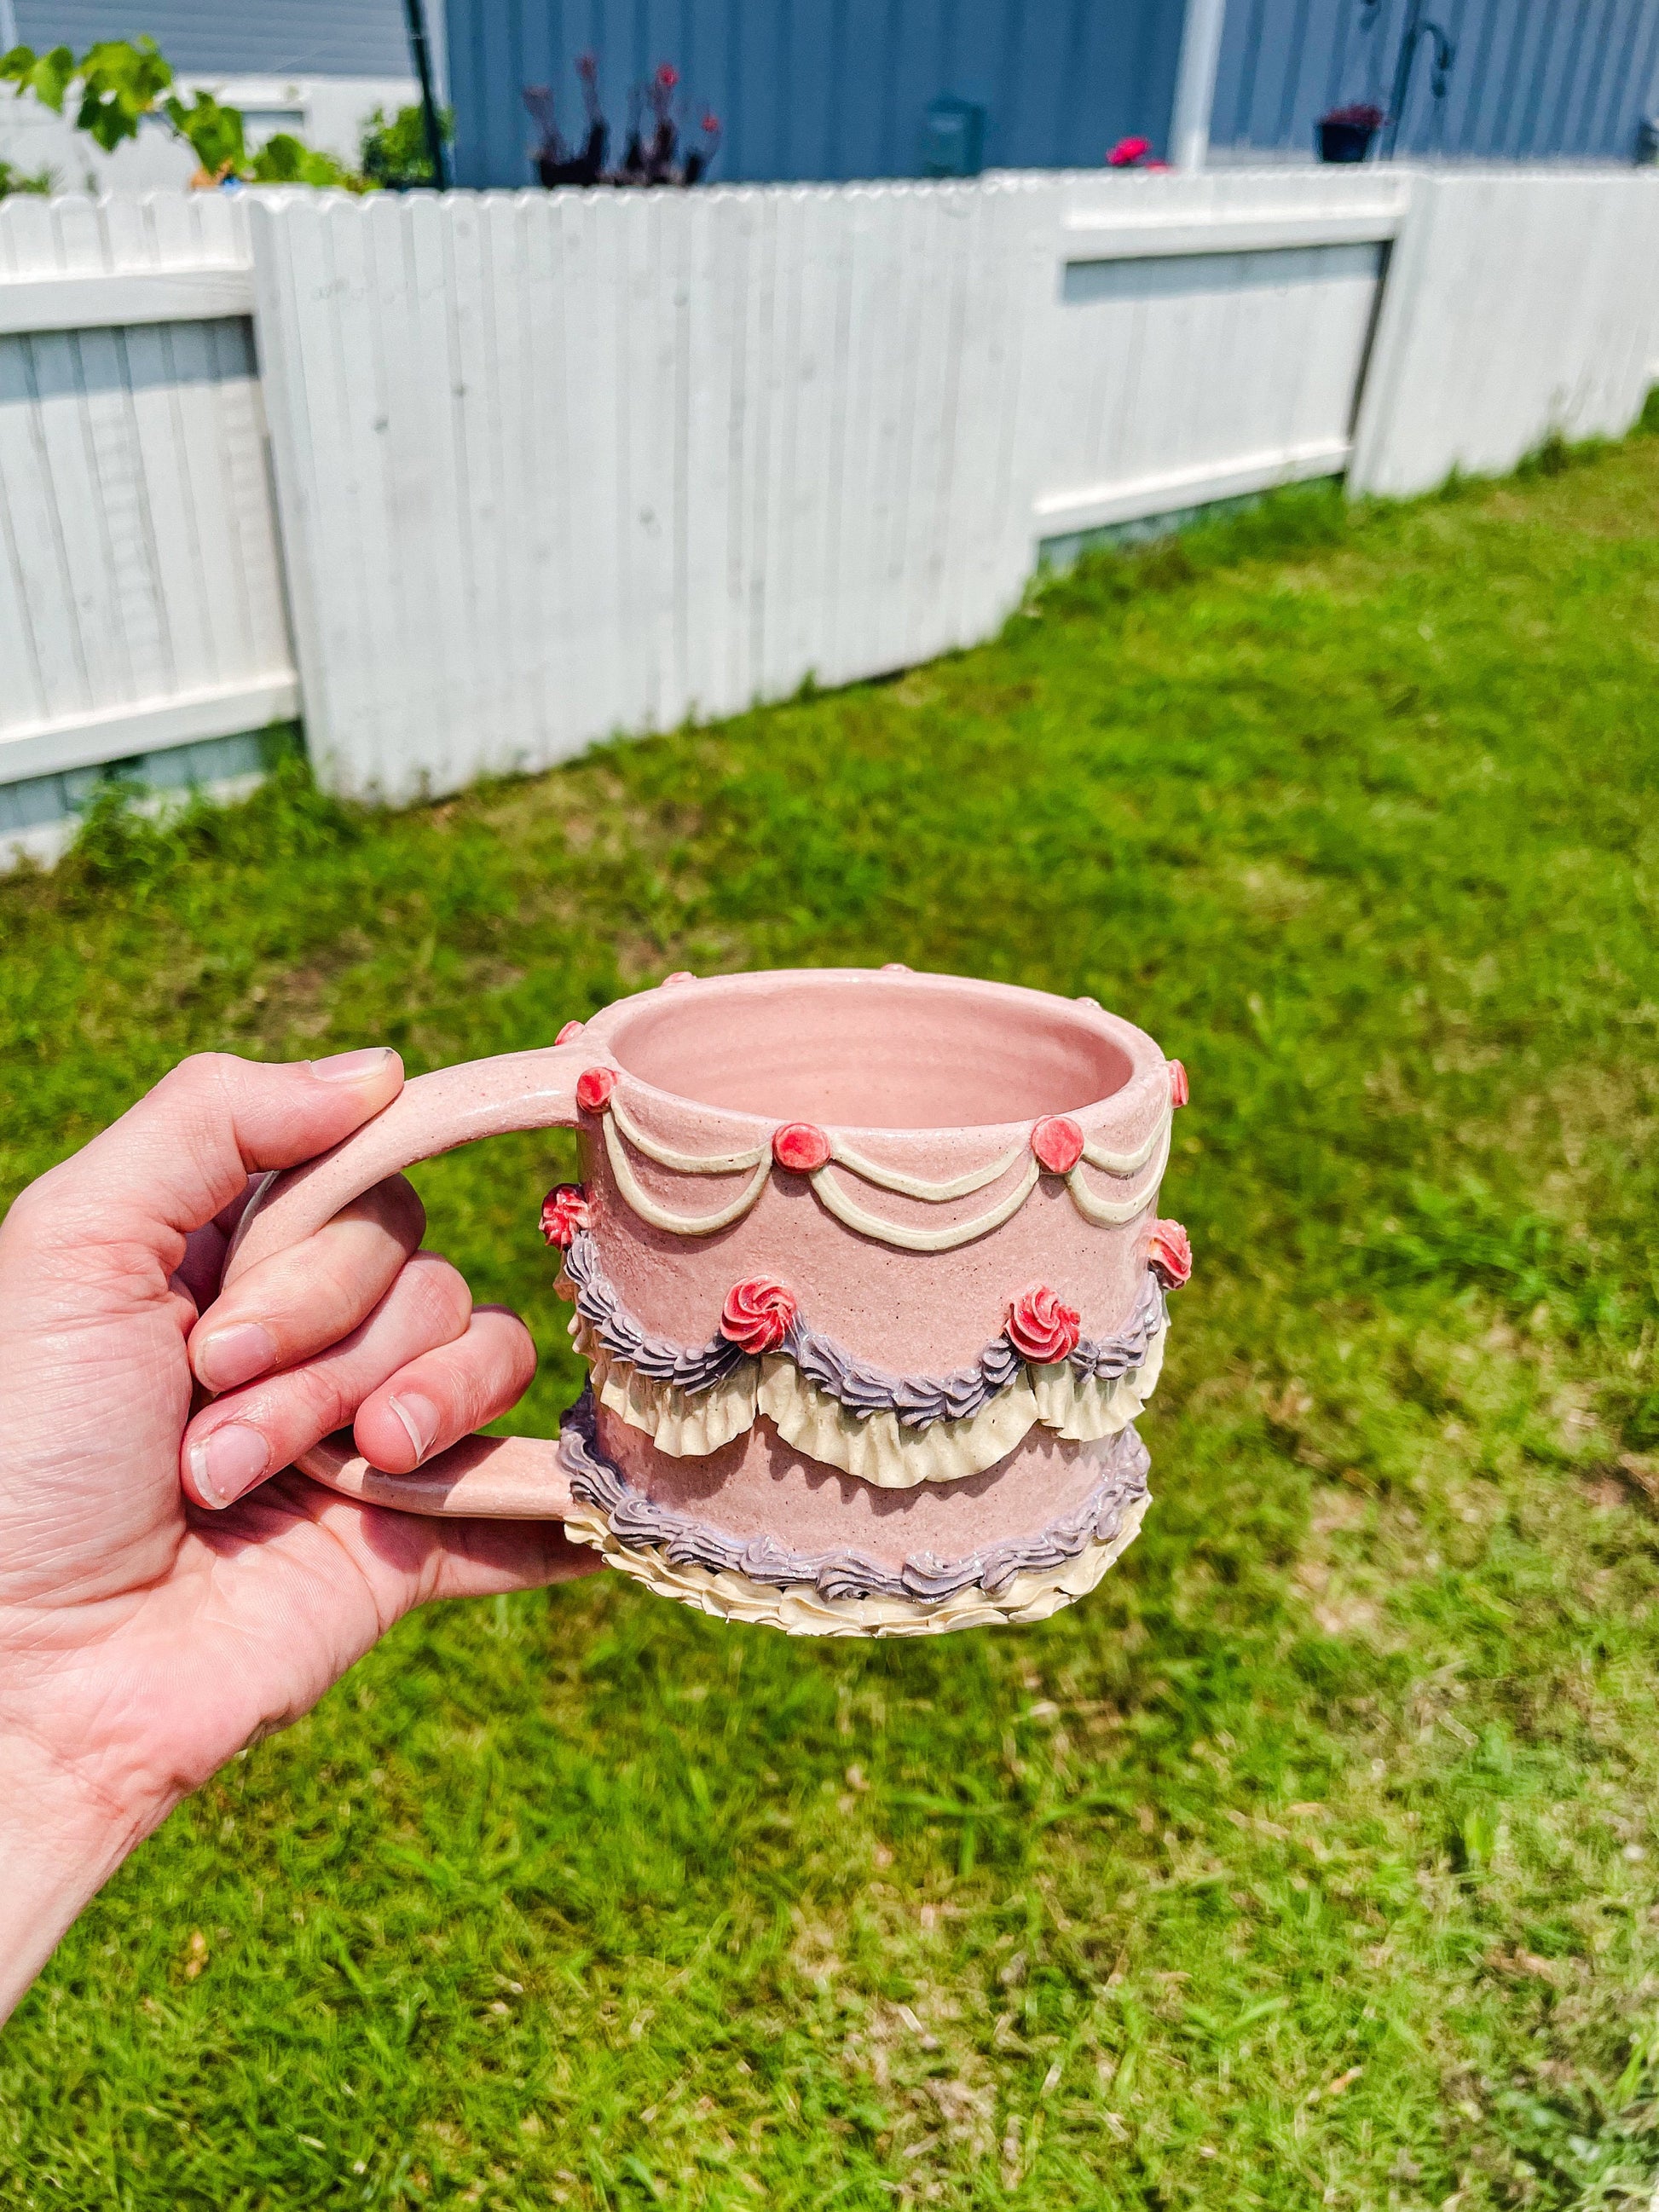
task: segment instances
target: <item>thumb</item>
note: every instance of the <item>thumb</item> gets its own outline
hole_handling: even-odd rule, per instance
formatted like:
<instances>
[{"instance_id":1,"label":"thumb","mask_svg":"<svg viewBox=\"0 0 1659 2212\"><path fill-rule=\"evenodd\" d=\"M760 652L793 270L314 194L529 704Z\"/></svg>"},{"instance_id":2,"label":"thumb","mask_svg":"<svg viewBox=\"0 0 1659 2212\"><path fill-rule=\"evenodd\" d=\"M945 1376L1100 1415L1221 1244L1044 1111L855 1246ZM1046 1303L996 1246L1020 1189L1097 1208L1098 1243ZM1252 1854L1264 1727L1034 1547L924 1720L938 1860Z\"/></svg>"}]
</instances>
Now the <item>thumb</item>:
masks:
<instances>
[{"instance_id":1,"label":"thumb","mask_svg":"<svg viewBox=\"0 0 1659 2212\"><path fill-rule=\"evenodd\" d=\"M382 1109L402 1089L404 1071L396 1051L378 1046L309 1062L262 1065L223 1054L202 1054L183 1061L122 1116L34 1188L52 1185L55 1212L85 1244L138 1242L151 1246L170 1270L182 1239L210 1221L241 1194L252 1172L289 1167L326 1152Z\"/></svg>"}]
</instances>

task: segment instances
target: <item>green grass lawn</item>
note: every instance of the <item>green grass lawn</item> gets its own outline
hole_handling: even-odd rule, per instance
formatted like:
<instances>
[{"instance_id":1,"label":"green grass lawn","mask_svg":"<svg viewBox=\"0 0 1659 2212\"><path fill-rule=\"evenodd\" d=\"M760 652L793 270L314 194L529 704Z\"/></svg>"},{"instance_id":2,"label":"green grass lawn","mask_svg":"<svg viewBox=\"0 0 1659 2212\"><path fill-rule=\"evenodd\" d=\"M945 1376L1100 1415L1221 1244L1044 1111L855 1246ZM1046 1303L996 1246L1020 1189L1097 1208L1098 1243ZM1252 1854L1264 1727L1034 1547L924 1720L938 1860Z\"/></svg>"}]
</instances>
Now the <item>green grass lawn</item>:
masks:
<instances>
[{"instance_id":1,"label":"green grass lawn","mask_svg":"<svg viewBox=\"0 0 1659 2212\"><path fill-rule=\"evenodd\" d=\"M246 1754L138 1853L74 1932L0 2045L0 2203L18 2206L1296 2207L1646 2206L1659 2154L1659 438L1409 507L1356 513L1316 494L1054 586L995 643L893 681L801 700L392 818L352 815L286 776L244 809L161 834L102 817L58 874L0 885L0 1183L14 1191L196 1047L295 1056L390 1039L416 1067L526 1045L667 969L893 960L1099 996L1187 1061L1194 1087L1164 1191L1198 1254L1146 1431L1156 1502L1141 1538L1095 1596L1038 1628L850 1647L715 1626L615 1578L410 1620L302 1725ZM546 1356L521 1423L547 1431L576 1385L536 1205L572 1157L562 1138L515 1139L421 1171L435 1244L530 1317Z\"/></svg>"}]
</instances>

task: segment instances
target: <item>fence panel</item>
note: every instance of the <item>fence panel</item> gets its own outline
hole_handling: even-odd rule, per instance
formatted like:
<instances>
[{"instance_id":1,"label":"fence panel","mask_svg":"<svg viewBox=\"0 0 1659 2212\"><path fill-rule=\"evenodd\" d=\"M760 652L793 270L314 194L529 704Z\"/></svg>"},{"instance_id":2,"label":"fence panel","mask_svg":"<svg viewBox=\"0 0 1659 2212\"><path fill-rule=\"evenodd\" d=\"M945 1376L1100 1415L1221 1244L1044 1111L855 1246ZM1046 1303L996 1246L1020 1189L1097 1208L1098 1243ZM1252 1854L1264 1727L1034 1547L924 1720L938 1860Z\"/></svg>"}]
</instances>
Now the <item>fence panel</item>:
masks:
<instances>
[{"instance_id":1,"label":"fence panel","mask_svg":"<svg viewBox=\"0 0 1659 2212\"><path fill-rule=\"evenodd\" d=\"M313 757L340 787L396 798L458 787L484 769L538 768L606 733L729 712L815 678L841 683L909 664L988 633L1018 596L1039 540L1343 466L1384 243L1400 226L1409 188L1403 176L1001 178L965 186L884 185L667 194L450 195L365 204L309 194L263 202L252 211L262 351Z\"/></svg>"},{"instance_id":2,"label":"fence panel","mask_svg":"<svg viewBox=\"0 0 1659 2212\"><path fill-rule=\"evenodd\" d=\"M307 195L252 211L266 385L313 755L342 787L397 795L459 786L485 768L539 767L612 730L664 726L791 690L809 673L836 682L908 662L983 633L1018 588L1030 554L1022 503L987 507L981 453L962 441L974 426L997 457L1012 323L1006 295L1042 194L1006 188L426 198L365 205Z\"/></svg>"},{"instance_id":3,"label":"fence panel","mask_svg":"<svg viewBox=\"0 0 1659 2212\"><path fill-rule=\"evenodd\" d=\"M1316 172L1303 177L1225 174L1169 181L1173 189L1127 196L1097 180L1074 187L1056 240L1059 305L1045 358L1054 386L1033 485L1036 535L1051 539L1344 469L1386 246L1405 222L1410 185L1401 174L1334 177Z\"/></svg>"},{"instance_id":4,"label":"fence panel","mask_svg":"<svg viewBox=\"0 0 1659 2212\"><path fill-rule=\"evenodd\" d=\"M0 785L249 730L295 712L298 695L288 637L253 344L244 210L230 201L177 195L151 202L10 199L0 204Z\"/></svg>"},{"instance_id":5,"label":"fence panel","mask_svg":"<svg viewBox=\"0 0 1659 2212\"><path fill-rule=\"evenodd\" d=\"M1455 467L1476 474L1506 471L1553 429L1570 438L1624 434L1659 372L1659 181L1646 174L1579 176L1559 172L1421 173L1415 180L1413 219L1390 275L1356 435L1350 483L1352 489L1400 496L1433 488Z\"/></svg>"}]
</instances>

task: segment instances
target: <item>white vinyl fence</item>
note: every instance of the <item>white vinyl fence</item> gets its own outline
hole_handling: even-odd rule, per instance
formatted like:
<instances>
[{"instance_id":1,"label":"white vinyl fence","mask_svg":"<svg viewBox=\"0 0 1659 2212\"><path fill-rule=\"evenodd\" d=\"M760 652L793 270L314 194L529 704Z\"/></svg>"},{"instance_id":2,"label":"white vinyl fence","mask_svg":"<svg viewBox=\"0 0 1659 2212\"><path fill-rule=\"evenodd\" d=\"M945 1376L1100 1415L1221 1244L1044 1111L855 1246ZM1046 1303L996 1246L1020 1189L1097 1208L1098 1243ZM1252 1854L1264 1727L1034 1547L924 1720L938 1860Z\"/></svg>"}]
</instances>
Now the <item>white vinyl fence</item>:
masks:
<instances>
[{"instance_id":1,"label":"white vinyl fence","mask_svg":"<svg viewBox=\"0 0 1659 2212\"><path fill-rule=\"evenodd\" d=\"M890 670L987 635L1017 599L1042 540L1344 467L1382 255L1408 204L1404 176L1329 173L1168 180L1015 177L969 185L291 202L252 210L258 317L312 751L332 781L395 798L458 787L484 769L538 768L603 735L739 710L755 698Z\"/></svg>"},{"instance_id":2,"label":"white vinyl fence","mask_svg":"<svg viewBox=\"0 0 1659 2212\"><path fill-rule=\"evenodd\" d=\"M1659 170L1591 173L1559 169L1439 174L1414 184L1412 212L1392 267L1360 416L1350 488L1395 496L1419 492L1441 483L1454 466L1471 474L1504 472L1553 429L1571 438L1620 435L1631 427L1659 372Z\"/></svg>"},{"instance_id":3,"label":"white vinyl fence","mask_svg":"<svg viewBox=\"0 0 1659 2212\"><path fill-rule=\"evenodd\" d=\"M149 200L58 201L16 197L0 204L0 787L244 731L298 711L298 688L288 634L251 315L252 301L245 209L231 199L179 193Z\"/></svg>"},{"instance_id":4,"label":"white vinyl fence","mask_svg":"<svg viewBox=\"0 0 1659 2212\"><path fill-rule=\"evenodd\" d=\"M1659 367L1659 176L1620 173L1309 169L1173 176L1010 175L962 185L348 198L308 194L0 207L0 783L252 726L302 704L313 759L335 788L395 799L458 787L484 769L538 768L604 736L739 708L754 698L887 671L988 634L1015 601L1042 548L1061 553L1087 533L1315 475L1393 495L1429 488L1450 469L1503 470L1544 435L1626 428Z\"/></svg>"}]
</instances>

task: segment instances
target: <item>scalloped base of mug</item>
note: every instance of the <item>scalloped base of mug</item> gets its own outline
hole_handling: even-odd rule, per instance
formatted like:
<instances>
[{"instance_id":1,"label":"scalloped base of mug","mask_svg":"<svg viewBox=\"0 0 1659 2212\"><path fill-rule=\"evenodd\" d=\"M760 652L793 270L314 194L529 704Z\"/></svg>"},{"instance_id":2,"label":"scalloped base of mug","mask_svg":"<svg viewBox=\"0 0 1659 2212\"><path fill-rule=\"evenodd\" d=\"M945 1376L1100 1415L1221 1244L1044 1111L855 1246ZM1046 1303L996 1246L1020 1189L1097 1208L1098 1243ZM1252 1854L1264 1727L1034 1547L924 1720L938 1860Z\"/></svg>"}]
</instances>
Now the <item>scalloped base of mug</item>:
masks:
<instances>
[{"instance_id":1,"label":"scalloped base of mug","mask_svg":"<svg viewBox=\"0 0 1659 2212\"><path fill-rule=\"evenodd\" d=\"M972 1627L1036 1622L1049 1617L1092 1590L1136 1536L1151 1497L1143 1495L1127 1509L1115 1537L1092 1544L1061 1568L1020 1575L994 1595L978 1584L934 1601L886 1597L826 1599L810 1585L779 1587L754 1581L738 1572L671 1564L658 1547L634 1548L619 1541L600 1513L577 1504L565 1519L570 1540L598 1548L608 1564L653 1591L719 1619L777 1628L789 1635L828 1638L916 1637Z\"/></svg>"},{"instance_id":2,"label":"scalloped base of mug","mask_svg":"<svg viewBox=\"0 0 1659 2212\"><path fill-rule=\"evenodd\" d=\"M562 1419L561 1455L574 1495L565 1533L653 1591L717 1617L817 1636L915 1636L968 1627L1042 1620L1092 1589L1136 1534L1148 1502L1146 1449L1133 1426L1066 1454L1089 1485L1022 1534L1014 1512L1008 1530L987 1541L979 1516L970 1511L956 1532L933 1525L927 1541L892 1540L851 1521L827 1548L797 1548L817 1541L781 1491L775 1516L746 1536L734 1533L715 1496L689 1510L658 1501L609 1455L592 1391L586 1391ZM819 1469L841 1488L848 1480Z\"/></svg>"}]
</instances>

